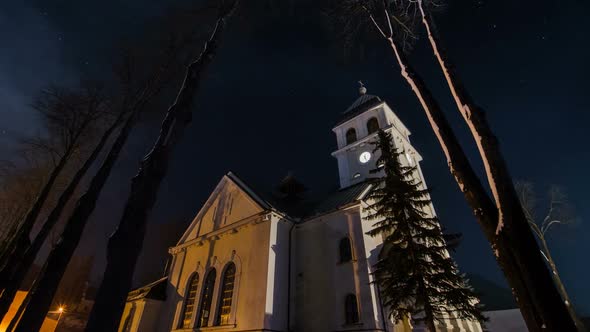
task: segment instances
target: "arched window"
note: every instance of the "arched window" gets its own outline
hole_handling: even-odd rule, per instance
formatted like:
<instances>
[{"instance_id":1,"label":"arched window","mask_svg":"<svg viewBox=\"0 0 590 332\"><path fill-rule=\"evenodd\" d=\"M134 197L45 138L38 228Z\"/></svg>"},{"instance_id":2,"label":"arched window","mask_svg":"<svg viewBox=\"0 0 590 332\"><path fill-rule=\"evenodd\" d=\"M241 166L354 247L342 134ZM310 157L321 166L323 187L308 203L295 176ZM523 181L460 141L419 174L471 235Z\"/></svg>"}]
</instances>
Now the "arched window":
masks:
<instances>
[{"instance_id":1,"label":"arched window","mask_svg":"<svg viewBox=\"0 0 590 332\"><path fill-rule=\"evenodd\" d=\"M351 128L347 130L346 135L346 143L347 145L352 143L356 141L357 139L356 130L353 128Z\"/></svg>"},{"instance_id":2,"label":"arched window","mask_svg":"<svg viewBox=\"0 0 590 332\"><path fill-rule=\"evenodd\" d=\"M347 237L340 239L339 249L340 257L340 262L342 263L344 262L348 262L352 260L352 251L350 239Z\"/></svg>"},{"instance_id":3,"label":"arched window","mask_svg":"<svg viewBox=\"0 0 590 332\"><path fill-rule=\"evenodd\" d=\"M199 276L196 272L190 279L188 283L187 291L183 308L179 321L179 328L189 328L190 326L191 320L195 311L195 303L197 295L197 291L199 279Z\"/></svg>"},{"instance_id":4,"label":"arched window","mask_svg":"<svg viewBox=\"0 0 590 332\"><path fill-rule=\"evenodd\" d=\"M377 119L378 118L372 117L367 122L367 128L368 134L371 134L378 131L379 129L379 123Z\"/></svg>"},{"instance_id":5,"label":"arched window","mask_svg":"<svg viewBox=\"0 0 590 332\"><path fill-rule=\"evenodd\" d=\"M222 282L220 299L218 307L216 321L216 325L224 325L230 323L230 317L234 287L235 275L236 271L236 267L234 263L229 263L223 275Z\"/></svg>"},{"instance_id":6,"label":"arched window","mask_svg":"<svg viewBox=\"0 0 590 332\"><path fill-rule=\"evenodd\" d=\"M199 310L199 314L197 320L196 327L204 327L208 325L213 294L214 287L215 283L216 274L216 270L212 268L209 272L204 282L203 287Z\"/></svg>"},{"instance_id":7,"label":"arched window","mask_svg":"<svg viewBox=\"0 0 590 332\"><path fill-rule=\"evenodd\" d=\"M357 323L359 322L359 318L358 305L356 295L352 294L348 294L346 297L345 302L345 318L346 324L352 324Z\"/></svg>"}]
</instances>

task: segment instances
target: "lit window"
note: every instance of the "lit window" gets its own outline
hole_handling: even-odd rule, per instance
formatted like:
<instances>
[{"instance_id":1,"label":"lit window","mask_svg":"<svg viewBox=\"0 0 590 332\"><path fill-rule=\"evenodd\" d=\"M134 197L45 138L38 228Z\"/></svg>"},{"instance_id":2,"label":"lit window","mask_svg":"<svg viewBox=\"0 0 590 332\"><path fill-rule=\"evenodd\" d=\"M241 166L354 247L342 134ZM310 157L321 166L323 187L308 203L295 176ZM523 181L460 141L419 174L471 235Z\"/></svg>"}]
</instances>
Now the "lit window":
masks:
<instances>
[{"instance_id":1,"label":"lit window","mask_svg":"<svg viewBox=\"0 0 590 332\"><path fill-rule=\"evenodd\" d=\"M197 319L197 327L204 327L208 325L210 314L211 305L216 275L216 269L211 269L208 274L203 285L203 291L201 299L200 306L199 315Z\"/></svg>"},{"instance_id":2,"label":"lit window","mask_svg":"<svg viewBox=\"0 0 590 332\"><path fill-rule=\"evenodd\" d=\"M193 314L195 310L195 304L198 285L199 279L199 275L195 273L189 281L184 306L179 321L179 328L189 328Z\"/></svg>"},{"instance_id":3,"label":"lit window","mask_svg":"<svg viewBox=\"0 0 590 332\"><path fill-rule=\"evenodd\" d=\"M352 251L350 239L347 237L340 239L339 249L340 255L340 261L341 263L348 262L352 260Z\"/></svg>"},{"instance_id":4,"label":"lit window","mask_svg":"<svg viewBox=\"0 0 590 332\"><path fill-rule=\"evenodd\" d=\"M356 131L354 128L350 128L346 133L346 144L348 145L356 141L357 139Z\"/></svg>"},{"instance_id":5,"label":"lit window","mask_svg":"<svg viewBox=\"0 0 590 332\"><path fill-rule=\"evenodd\" d=\"M367 122L367 128L368 134L371 134L377 132L379 129L379 123L377 119L378 118L372 117Z\"/></svg>"},{"instance_id":6,"label":"lit window","mask_svg":"<svg viewBox=\"0 0 590 332\"><path fill-rule=\"evenodd\" d=\"M357 300L356 295L352 294L348 294L346 297L345 302L345 320L346 324L354 324L359 322L359 316Z\"/></svg>"},{"instance_id":7,"label":"lit window","mask_svg":"<svg viewBox=\"0 0 590 332\"><path fill-rule=\"evenodd\" d=\"M222 286L220 299L218 308L217 312L216 325L222 325L229 324L232 302L236 269L234 262L229 264L224 273L222 280Z\"/></svg>"}]
</instances>

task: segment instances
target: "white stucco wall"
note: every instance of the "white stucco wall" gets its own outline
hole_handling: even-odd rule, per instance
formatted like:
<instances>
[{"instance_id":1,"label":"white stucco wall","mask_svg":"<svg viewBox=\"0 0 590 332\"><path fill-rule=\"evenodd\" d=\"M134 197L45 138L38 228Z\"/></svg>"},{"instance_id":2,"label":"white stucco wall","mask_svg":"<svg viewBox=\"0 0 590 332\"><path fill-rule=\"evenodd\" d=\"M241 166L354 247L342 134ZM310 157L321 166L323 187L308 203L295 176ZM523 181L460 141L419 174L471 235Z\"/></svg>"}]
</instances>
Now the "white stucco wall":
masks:
<instances>
[{"instance_id":1,"label":"white stucco wall","mask_svg":"<svg viewBox=\"0 0 590 332\"><path fill-rule=\"evenodd\" d=\"M363 228L361 224L359 206L357 205L348 209L335 212L306 222L296 226L294 235L296 247L294 254L294 267L292 277L294 281L294 307L293 326L296 331L320 332L331 331L347 331L354 330L373 331L382 329L379 316L380 312L376 311L374 295L369 284L368 263ZM356 294L359 307L360 324L345 325L345 298L348 293ZM339 250L339 244L341 239L348 236L351 240L353 251L353 261L340 263Z\"/></svg>"},{"instance_id":2,"label":"white stucco wall","mask_svg":"<svg viewBox=\"0 0 590 332\"><path fill-rule=\"evenodd\" d=\"M209 326L213 325L213 321L217 313L220 294L220 287L224 268L229 262L233 262L237 267L232 304L232 313L230 317L231 324L222 329L230 331L236 329L244 330L262 328L265 322L266 288L268 272L268 253L271 223L269 221L251 224L239 229L234 233L220 234L218 239L211 239L200 245L192 245L185 248L176 254L178 258L172 267L170 275L170 285L168 289L166 305L168 319L161 320L160 331L177 330L180 313L190 277L195 273L199 274L199 283L197 291L197 299L201 297L204 281L210 269L216 269L216 279L211 307ZM198 315L196 311L193 317L193 324Z\"/></svg>"}]
</instances>

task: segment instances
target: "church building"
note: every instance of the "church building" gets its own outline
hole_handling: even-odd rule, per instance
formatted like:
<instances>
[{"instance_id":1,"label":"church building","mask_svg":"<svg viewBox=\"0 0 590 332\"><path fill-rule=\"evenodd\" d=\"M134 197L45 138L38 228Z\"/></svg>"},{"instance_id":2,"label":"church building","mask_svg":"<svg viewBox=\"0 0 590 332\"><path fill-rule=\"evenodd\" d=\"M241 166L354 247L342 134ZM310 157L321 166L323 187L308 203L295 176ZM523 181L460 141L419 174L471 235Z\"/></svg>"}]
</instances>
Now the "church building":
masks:
<instances>
[{"instance_id":1,"label":"church building","mask_svg":"<svg viewBox=\"0 0 590 332\"><path fill-rule=\"evenodd\" d=\"M288 332L401 331L425 331L420 327L414 327L407 321L395 324L387 317L388 309L382 306L378 290L371 273L382 246L382 238L366 235L374 222L365 220L368 203L365 199L372 186L368 178L378 176L369 172L378 167L371 143L376 137L379 128L391 133L396 147L406 152L403 163L417 166L416 176L425 184L420 167L421 156L409 141L410 132L387 104L377 96L368 94L361 84L360 96L341 116L333 130L336 136L337 148L332 154L338 165L340 189L311 203L301 197L306 188L289 175L274 192L252 187L231 171L223 176L176 245L168 250L171 256L166 274L163 278L129 293L119 332L242 331ZM449 318L437 323L438 331L482 331L479 323ZM436 213L431 205L429 213Z\"/></svg>"}]
</instances>

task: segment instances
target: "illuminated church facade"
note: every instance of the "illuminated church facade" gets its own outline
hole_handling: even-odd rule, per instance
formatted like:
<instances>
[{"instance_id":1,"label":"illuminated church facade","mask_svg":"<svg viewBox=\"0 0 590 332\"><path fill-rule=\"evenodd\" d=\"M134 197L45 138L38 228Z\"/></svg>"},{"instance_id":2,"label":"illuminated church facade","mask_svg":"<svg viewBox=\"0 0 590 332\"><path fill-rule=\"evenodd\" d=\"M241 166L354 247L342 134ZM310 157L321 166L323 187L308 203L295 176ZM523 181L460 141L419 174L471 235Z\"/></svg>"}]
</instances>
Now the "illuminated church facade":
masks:
<instances>
[{"instance_id":1,"label":"illuminated church facade","mask_svg":"<svg viewBox=\"0 0 590 332\"><path fill-rule=\"evenodd\" d=\"M404 163L418 166L417 176L425 183L419 164L422 158L409 141L410 132L387 104L378 97L367 93L361 85L359 98L345 111L334 129L338 149L331 154L337 159L341 189L313 203L298 199L303 186L291 177L285 178L275 193L268 194L251 187L233 173L227 173L219 182L176 245L168 250L171 256L166 277L129 293L119 332L221 331L312 332L345 331L422 331L419 327L412 328L409 322L394 323L387 319L387 309L382 306L371 272L382 246L382 238L366 235L374 223L365 220L367 204L365 199L371 188L369 171L376 168L371 141L375 139L378 129L391 132L396 147L405 151ZM439 331L481 331L480 323L451 319L436 324ZM431 206L429 213L435 213Z\"/></svg>"}]
</instances>

